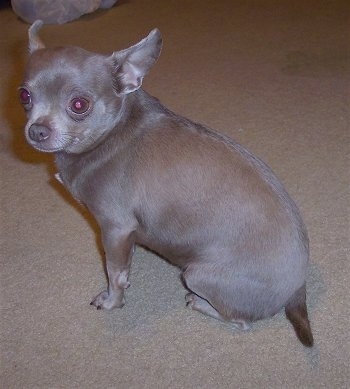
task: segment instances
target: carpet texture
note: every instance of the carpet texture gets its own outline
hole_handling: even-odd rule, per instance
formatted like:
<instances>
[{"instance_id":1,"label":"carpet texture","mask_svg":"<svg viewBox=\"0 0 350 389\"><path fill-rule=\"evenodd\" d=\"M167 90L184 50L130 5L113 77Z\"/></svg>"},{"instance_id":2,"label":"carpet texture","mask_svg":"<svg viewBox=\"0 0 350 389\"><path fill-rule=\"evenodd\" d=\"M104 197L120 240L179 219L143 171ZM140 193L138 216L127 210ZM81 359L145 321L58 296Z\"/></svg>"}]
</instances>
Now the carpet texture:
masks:
<instances>
[{"instance_id":1,"label":"carpet texture","mask_svg":"<svg viewBox=\"0 0 350 389\"><path fill-rule=\"evenodd\" d=\"M126 307L112 312L98 311L89 305L90 300L106 285L98 229L92 218L76 204L53 177L55 170L51 156L34 151L25 142L23 132L25 117L17 100L17 94L26 58L27 24L18 19L6 2L0 2L0 139L1 155L1 388L349 388L349 200L349 115L350 5L348 1L298 0L294 1L174 0L120 0L112 9L99 11L68 24L45 26L40 34L47 45L78 45L90 50L108 53L135 43L156 26L163 32L164 48L160 59L144 82L144 88L174 111L215 128L239 141L268 163L281 179L300 208L310 235L311 259L307 280L309 313L316 344L310 351L300 344L283 312L270 319L256 323L250 332L242 332L186 308L178 270L147 251L136 249Z\"/></svg>"}]
</instances>

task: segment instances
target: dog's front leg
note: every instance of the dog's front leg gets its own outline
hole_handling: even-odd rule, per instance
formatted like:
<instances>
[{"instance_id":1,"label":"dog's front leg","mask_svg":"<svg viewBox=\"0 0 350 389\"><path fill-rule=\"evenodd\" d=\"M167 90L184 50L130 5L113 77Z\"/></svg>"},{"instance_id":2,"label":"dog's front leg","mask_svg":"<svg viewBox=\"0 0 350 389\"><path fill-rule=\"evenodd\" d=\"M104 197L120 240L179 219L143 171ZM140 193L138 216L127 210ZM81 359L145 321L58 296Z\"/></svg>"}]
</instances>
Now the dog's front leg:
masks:
<instances>
[{"instance_id":1,"label":"dog's front leg","mask_svg":"<svg viewBox=\"0 0 350 389\"><path fill-rule=\"evenodd\" d=\"M93 305L99 309L105 309L110 310L114 308L121 308L125 303L124 290L129 287L128 277L130 268L132 255L134 250L134 234L131 232L127 232L123 231L118 228L102 228L102 240L106 257L106 265L108 280L108 289L100 293L90 304Z\"/></svg>"}]
</instances>

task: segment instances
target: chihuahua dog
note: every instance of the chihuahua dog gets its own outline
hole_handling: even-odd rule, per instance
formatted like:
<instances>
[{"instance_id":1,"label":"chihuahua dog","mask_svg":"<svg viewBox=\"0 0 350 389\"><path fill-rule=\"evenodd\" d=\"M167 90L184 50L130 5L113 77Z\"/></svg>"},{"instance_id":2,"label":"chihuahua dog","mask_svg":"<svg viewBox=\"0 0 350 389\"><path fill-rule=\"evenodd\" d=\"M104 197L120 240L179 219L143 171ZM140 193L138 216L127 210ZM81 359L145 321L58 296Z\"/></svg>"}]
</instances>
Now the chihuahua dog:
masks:
<instances>
[{"instance_id":1,"label":"chihuahua dog","mask_svg":"<svg viewBox=\"0 0 350 389\"><path fill-rule=\"evenodd\" d=\"M228 137L173 113L141 88L142 80L159 56L162 44L160 32L156 29L137 44L108 56L92 53L76 47L46 48L37 33L43 22L37 21L29 28L29 46L30 56L23 83L19 90L19 97L28 117L24 132L30 145L41 151L54 153L60 180L76 199L83 203L95 217L101 229L102 242L105 250L108 287L90 303L99 309L111 310L125 305L124 292L129 286L128 276L135 245L141 245L155 252L180 268L183 282L188 291L186 302L189 307L210 316L233 324L242 329L249 329L251 322L272 316L283 308L301 342L310 348L314 343L307 312L305 280L309 254L307 233L297 207L269 167L243 147Z\"/></svg>"}]
</instances>

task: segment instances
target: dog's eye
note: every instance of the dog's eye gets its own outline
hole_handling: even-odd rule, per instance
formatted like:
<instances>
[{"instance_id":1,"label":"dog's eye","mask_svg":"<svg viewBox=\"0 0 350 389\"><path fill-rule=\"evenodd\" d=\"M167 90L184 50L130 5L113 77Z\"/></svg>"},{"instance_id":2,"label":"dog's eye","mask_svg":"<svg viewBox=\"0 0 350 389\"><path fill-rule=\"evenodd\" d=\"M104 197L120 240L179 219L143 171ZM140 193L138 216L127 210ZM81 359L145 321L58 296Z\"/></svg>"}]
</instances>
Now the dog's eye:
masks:
<instances>
[{"instance_id":1,"label":"dog's eye","mask_svg":"<svg viewBox=\"0 0 350 389\"><path fill-rule=\"evenodd\" d=\"M19 91L19 98L22 105L25 106L25 107L30 105L31 103L31 96L30 92L26 89L24 88L20 88Z\"/></svg>"},{"instance_id":2,"label":"dog's eye","mask_svg":"<svg viewBox=\"0 0 350 389\"><path fill-rule=\"evenodd\" d=\"M77 114L84 114L89 108L89 101L84 98L79 97L73 99L70 104L70 107L73 112Z\"/></svg>"}]
</instances>

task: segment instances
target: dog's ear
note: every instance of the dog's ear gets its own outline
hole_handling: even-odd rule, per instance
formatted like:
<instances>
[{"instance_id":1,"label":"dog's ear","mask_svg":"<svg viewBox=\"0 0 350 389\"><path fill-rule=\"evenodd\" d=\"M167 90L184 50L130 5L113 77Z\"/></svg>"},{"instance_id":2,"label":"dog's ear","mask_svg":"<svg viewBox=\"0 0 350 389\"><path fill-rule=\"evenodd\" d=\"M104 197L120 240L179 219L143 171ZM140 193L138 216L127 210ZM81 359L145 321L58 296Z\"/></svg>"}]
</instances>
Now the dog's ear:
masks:
<instances>
[{"instance_id":1,"label":"dog's ear","mask_svg":"<svg viewBox=\"0 0 350 389\"><path fill-rule=\"evenodd\" d=\"M127 49L113 53L109 60L111 60L113 65L113 81L115 90L119 94L128 94L140 88L143 78L148 72L151 67L156 61L160 55L162 44L162 39L160 31L157 29L153 29L148 36L135 45L132 46Z\"/></svg>"},{"instance_id":2,"label":"dog's ear","mask_svg":"<svg viewBox=\"0 0 350 389\"><path fill-rule=\"evenodd\" d=\"M29 45L29 50L30 54L39 49L45 48L45 46L37 34L41 27L42 27L43 23L41 20L36 20L31 26L28 31Z\"/></svg>"}]
</instances>

